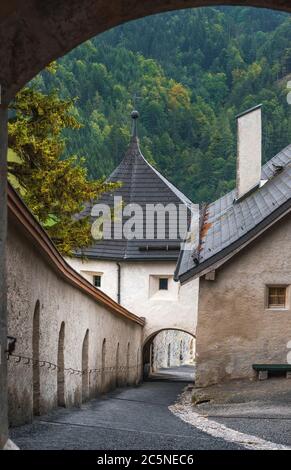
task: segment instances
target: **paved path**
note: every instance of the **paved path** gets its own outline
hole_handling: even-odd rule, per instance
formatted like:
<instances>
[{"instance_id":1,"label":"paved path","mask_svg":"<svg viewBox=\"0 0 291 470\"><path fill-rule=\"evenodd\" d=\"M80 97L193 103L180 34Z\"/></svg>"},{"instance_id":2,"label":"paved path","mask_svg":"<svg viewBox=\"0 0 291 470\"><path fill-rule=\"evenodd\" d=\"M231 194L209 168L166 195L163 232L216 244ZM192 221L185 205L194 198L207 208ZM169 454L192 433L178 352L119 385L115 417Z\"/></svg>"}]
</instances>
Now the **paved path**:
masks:
<instances>
[{"instance_id":1,"label":"paved path","mask_svg":"<svg viewBox=\"0 0 291 470\"><path fill-rule=\"evenodd\" d=\"M98 449L102 450L125 449L158 449L176 450L183 449L191 450L206 449L240 449L238 445L229 443L222 439L214 438L177 418L168 409L168 405L173 404L185 385L177 382L145 382L140 387L120 389L110 393L102 398L90 401L79 409L59 409L46 416L37 418L32 425L27 425L11 430L11 437L21 449Z\"/></svg>"},{"instance_id":2,"label":"paved path","mask_svg":"<svg viewBox=\"0 0 291 470\"><path fill-rule=\"evenodd\" d=\"M184 365L180 366L167 368L162 368L151 374L148 380L161 380L180 381L193 382L195 373L195 367L190 365Z\"/></svg>"}]
</instances>

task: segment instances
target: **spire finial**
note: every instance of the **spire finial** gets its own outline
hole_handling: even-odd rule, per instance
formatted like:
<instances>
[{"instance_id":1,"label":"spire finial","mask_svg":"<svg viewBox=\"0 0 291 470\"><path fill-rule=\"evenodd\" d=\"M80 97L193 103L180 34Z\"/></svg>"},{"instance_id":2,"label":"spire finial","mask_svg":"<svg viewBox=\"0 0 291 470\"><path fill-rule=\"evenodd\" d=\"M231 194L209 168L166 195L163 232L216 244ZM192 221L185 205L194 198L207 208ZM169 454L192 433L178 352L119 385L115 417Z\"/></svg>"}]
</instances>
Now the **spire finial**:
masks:
<instances>
[{"instance_id":1,"label":"spire finial","mask_svg":"<svg viewBox=\"0 0 291 470\"><path fill-rule=\"evenodd\" d=\"M139 117L139 112L137 110L133 110L131 114L131 117L133 121L132 128L132 137L137 137L137 120Z\"/></svg>"}]
</instances>

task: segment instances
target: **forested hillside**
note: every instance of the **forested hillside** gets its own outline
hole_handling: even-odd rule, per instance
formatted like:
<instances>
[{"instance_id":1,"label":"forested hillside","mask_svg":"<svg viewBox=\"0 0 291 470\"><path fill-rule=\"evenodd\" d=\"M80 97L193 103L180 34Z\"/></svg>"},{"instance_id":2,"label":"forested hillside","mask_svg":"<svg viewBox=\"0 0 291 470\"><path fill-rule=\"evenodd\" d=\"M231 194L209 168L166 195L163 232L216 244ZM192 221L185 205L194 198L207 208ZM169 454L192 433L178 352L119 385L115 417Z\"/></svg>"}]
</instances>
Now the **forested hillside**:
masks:
<instances>
[{"instance_id":1,"label":"forested hillside","mask_svg":"<svg viewBox=\"0 0 291 470\"><path fill-rule=\"evenodd\" d=\"M59 61L55 75L44 71L34 82L45 92L56 88L61 97L76 97L74 113L83 126L80 130L67 132L67 154L73 153L84 157L91 177L107 176L119 162L130 137L130 112L133 107L133 94L137 95L136 106L140 112L139 129L142 150L146 158L195 202L213 200L234 186L236 152L235 115L240 112L259 103L263 103L263 140L264 160L269 159L291 141L291 107L286 101L288 75L291 71L291 15L259 9L221 7L189 10L154 16L126 24L86 42Z\"/></svg>"}]
</instances>

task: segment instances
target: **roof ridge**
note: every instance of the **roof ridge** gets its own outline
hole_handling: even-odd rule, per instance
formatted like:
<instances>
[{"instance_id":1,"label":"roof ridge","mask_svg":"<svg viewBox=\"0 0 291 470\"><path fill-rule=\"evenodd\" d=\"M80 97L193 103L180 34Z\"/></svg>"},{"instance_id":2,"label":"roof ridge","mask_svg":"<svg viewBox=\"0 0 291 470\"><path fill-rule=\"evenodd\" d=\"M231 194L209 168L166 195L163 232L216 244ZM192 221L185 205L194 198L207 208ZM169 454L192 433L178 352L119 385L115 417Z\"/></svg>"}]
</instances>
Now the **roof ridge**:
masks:
<instances>
[{"instance_id":1,"label":"roof ridge","mask_svg":"<svg viewBox=\"0 0 291 470\"><path fill-rule=\"evenodd\" d=\"M192 201L186 196L172 183L164 176L152 165L149 163L143 155L139 147L140 156L150 169L154 171L155 173L160 179L182 202L187 205L187 206L192 204Z\"/></svg>"},{"instance_id":2,"label":"roof ridge","mask_svg":"<svg viewBox=\"0 0 291 470\"><path fill-rule=\"evenodd\" d=\"M112 207L114 200L113 196L121 196L123 207L129 204L138 204L143 210L143 235L142 239L134 238L131 240L122 233L122 244L117 244L112 240L103 240L103 243L93 243L92 246L84 250L85 255L89 253L91 257L107 259L118 259L122 260L141 259L153 260L158 259L172 260L178 258L179 251L168 250L167 253L163 250L152 250L145 253L140 251L140 247L146 240L146 230L145 225L146 207L148 204L155 205L160 204L166 209L167 205L171 203L175 205L178 214L178 209L180 205L187 209L187 215L192 209L192 202L149 163L145 158L142 153L137 135L132 135L127 150L124 152L122 160L108 178L107 181L117 182L119 181L123 184L110 194L106 193L100 196L99 201ZM154 217L153 243L157 244L162 241L173 245L181 242L178 232L176 240L169 238L169 217L165 216L165 235L158 235L156 228L157 218ZM123 214L123 223L131 217Z\"/></svg>"},{"instance_id":3,"label":"roof ridge","mask_svg":"<svg viewBox=\"0 0 291 470\"><path fill-rule=\"evenodd\" d=\"M188 197L172 183L164 176L152 165L149 163L142 153L139 143L139 139L136 135L132 135L129 146L122 159L120 163L107 179L110 180L111 176L115 174L120 166L127 160L137 156L143 160L143 161L158 177L173 194L180 199L183 204L187 205L187 207L191 206L192 202ZM136 155L134 150L137 150Z\"/></svg>"},{"instance_id":4,"label":"roof ridge","mask_svg":"<svg viewBox=\"0 0 291 470\"><path fill-rule=\"evenodd\" d=\"M283 149L265 163L264 164L261 169L261 179L265 179L264 175L265 175L266 170L270 169L270 167L278 158L284 154L286 155L285 150L289 150L291 154L291 144L289 144ZM235 190L235 188L230 191L222 196L211 202L208 204L210 205L214 204L222 200L233 193ZM269 180L273 177L277 176L276 169L272 170L272 175L268 176L267 179ZM291 165L291 155L286 163L282 165L283 167L283 171L290 163ZM227 211L230 207L226 207L223 211ZM258 188L259 190L262 188Z\"/></svg>"},{"instance_id":5,"label":"roof ridge","mask_svg":"<svg viewBox=\"0 0 291 470\"><path fill-rule=\"evenodd\" d=\"M200 231L200 238L203 242L200 246L200 262L198 266L192 256L192 264L188 265L188 257L182 253L185 259L180 261L179 270L176 274L176 278L184 281L189 278L197 276L222 264L233 256L248 243L270 226L279 218L283 217L285 211L289 213L291 205L291 145L288 145L262 166L261 178L267 181L241 201L234 203L235 189L208 205L209 218L204 218L203 225Z\"/></svg>"},{"instance_id":6,"label":"roof ridge","mask_svg":"<svg viewBox=\"0 0 291 470\"><path fill-rule=\"evenodd\" d=\"M132 199L133 197L133 186L135 186L135 178L137 165L136 164L136 157L142 156L139 145L139 140L136 134L134 134L131 139L130 147L134 147L137 149L137 153L135 153L130 157L133 158L132 165L132 169L130 177L130 187L129 200L129 204L133 203ZM130 240L129 241L127 237L126 241L124 255L124 259L126 259Z\"/></svg>"}]
</instances>

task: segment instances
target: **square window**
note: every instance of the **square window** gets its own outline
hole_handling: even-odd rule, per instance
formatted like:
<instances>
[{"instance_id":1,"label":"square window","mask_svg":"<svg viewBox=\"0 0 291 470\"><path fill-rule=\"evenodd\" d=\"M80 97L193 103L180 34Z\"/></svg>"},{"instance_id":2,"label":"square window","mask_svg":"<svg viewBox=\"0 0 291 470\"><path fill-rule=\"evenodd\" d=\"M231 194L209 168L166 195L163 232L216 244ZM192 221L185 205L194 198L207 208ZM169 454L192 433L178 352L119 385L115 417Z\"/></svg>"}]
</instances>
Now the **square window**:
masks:
<instances>
[{"instance_id":1,"label":"square window","mask_svg":"<svg viewBox=\"0 0 291 470\"><path fill-rule=\"evenodd\" d=\"M274 308L272 309L281 308L286 308L287 290L287 288L283 286L272 286L268 287L268 308Z\"/></svg>"},{"instance_id":2,"label":"square window","mask_svg":"<svg viewBox=\"0 0 291 470\"><path fill-rule=\"evenodd\" d=\"M168 290L168 278L159 278L159 290Z\"/></svg>"},{"instance_id":3,"label":"square window","mask_svg":"<svg viewBox=\"0 0 291 470\"><path fill-rule=\"evenodd\" d=\"M101 275L94 275L93 278L93 285L98 288L102 287L101 286Z\"/></svg>"}]
</instances>

